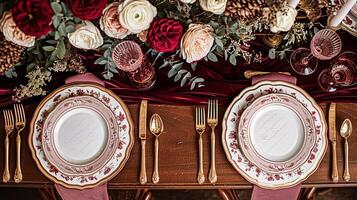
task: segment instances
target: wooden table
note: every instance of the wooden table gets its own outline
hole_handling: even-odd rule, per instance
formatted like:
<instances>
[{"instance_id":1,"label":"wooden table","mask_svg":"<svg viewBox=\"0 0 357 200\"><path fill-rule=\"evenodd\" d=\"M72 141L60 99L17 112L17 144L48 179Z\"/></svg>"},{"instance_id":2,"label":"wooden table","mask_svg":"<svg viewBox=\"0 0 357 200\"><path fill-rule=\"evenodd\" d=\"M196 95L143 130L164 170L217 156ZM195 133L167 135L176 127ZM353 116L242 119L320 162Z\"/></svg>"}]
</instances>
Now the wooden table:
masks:
<instances>
[{"instance_id":1,"label":"wooden table","mask_svg":"<svg viewBox=\"0 0 357 200\"><path fill-rule=\"evenodd\" d=\"M151 183L151 178L153 170L153 136L148 132L147 144L146 148L147 154L147 171L149 183L145 185L140 185L138 180L140 168L140 142L138 136L138 121L139 105L128 105L135 125L135 143L129 159L124 168L117 176L108 183L108 187L114 189L138 189L142 188L159 189L213 189L222 188L231 189L238 188L243 189L252 187L229 163L221 145L221 127L219 126L216 131L217 145L216 152L216 156L218 180L216 184L211 184L206 181L203 185L199 185L196 180L198 167L198 142L197 134L194 129L194 106L148 105L148 116L150 116L155 112L161 115L165 124L165 131L160 137L159 161L160 183L155 185ZM303 187L336 187L357 186L357 139L357 128L354 129L349 141L350 149L350 162L351 182L345 182L342 180L343 168L343 144L340 136L338 136L337 155L338 155L339 183L334 183L330 180L331 162L331 152L329 148L318 170L308 179L303 183ZM16 134L12 134L10 138L10 164L11 182L6 184L0 182L0 186L44 188L54 186L37 168L33 160L27 143L29 127L28 125L22 134L22 155L23 181L19 184L13 183L13 177L15 169L15 138ZM339 127L342 121L346 118L350 118L354 126L357 127L357 104L351 104L339 103L337 107L337 126ZM209 135L208 130L203 136L204 140L203 144L204 152L204 168L205 176L208 177L210 156L209 153L210 148ZM24 106L27 113L27 126L32 116L31 116L37 105L33 104ZM1 113L0 118L0 143L3 144L5 135L3 117ZM1 175L4 167L4 146L0 144L0 167ZM220 120L221 120L226 107L220 107ZM327 104L320 104L324 111L327 112Z\"/></svg>"}]
</instances>

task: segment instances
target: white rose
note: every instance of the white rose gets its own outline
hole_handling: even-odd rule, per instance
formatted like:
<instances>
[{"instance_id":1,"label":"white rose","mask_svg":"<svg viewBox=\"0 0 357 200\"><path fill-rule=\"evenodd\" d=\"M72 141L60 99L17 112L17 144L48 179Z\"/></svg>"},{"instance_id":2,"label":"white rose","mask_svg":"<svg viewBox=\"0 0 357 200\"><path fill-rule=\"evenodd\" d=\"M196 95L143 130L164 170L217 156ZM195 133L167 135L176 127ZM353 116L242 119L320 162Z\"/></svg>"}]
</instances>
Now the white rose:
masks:
<instances>
[{"instance_id":1,"label":"white rose","mask_svg":"<svg viewBox=\"0 0 357 200\"><path fill-rule=\"evenodd\" d=\"M297 10L288 6L287 6L282 10L277 12L276 15L276 19L275 23L271 24L270 27L271 32L278 33L276 32L283 31L289 31L293 25L296 17L297 15Z\"/></svg>"},{"instance_id":2,"label":"white rose","mask_svg":"<svg viewBox=\"0 0 357 200\"><path fill-rule=\"evenodd\" d=\"M18 28L13 20L12 15L10 11L5 11L2 18L0 21L0 30L3 34L6 40L10 41L18 45L26 47L30 47L34 45L35 43L35 38L36 37L27 35L24 33Z\"/></svg>"},{"instance_id":3,"label":"white rose","mask_svg":"<svg viewBox=\"0 0 357 200\"><path fill-rule=\"evenodd\" d=\"M214 42L213 32L213 28L212 27L208 25L196 24L191 24L188 29L183 36L181 42L181 51L183 59L185 59L189 63L200 60L208 54Z\"/></svg>"},{"instance_id":4,"label":"white rose","mask_svg":"<svg viewBox=\"0 0 357 200\"><path fill-rule=\"evenodd\" d=\"M110 4L103 10L101 19L100 20L100 27L104 32L104 33L110 37L120 39L124 39L126 36L130 34L130 31L122 26L119 21L118 7L120 3L116 2L114 2Z\"/></svg>"},{"instance_id":5,"label":"white rose","mask_svg":"<svg viewBox=\"0 0 357 200\"><path fill-rule=\"evenodd\" d=\"M84 49L95 49L102 45L103 43L103 38L100 33L100 32L96 26L91 22L86 20L85 22L84 20L85 25L79 25L74 32L70 33L68 33L69 42L74 46L77 48Z\"/></svg>"},{"instance_id":6,"label":"white rose","mask_svg":"<svg viewBox=\"0 0 357 200\"><path fill-rule=\"evenodd\" d=\"M211 12L215 14L221 14L225 11L227 2L227 0L199 0L201 6L203 10Z\"/></svg>"},{"instance_id":7,"label":"white rose","mask_svg":"<svg viewBox=\"0 0 357 200\"><path fill-rule=\"evenodd\" d=\"M145 0L125 0L123 3L118 6L119 18L120 24L131 32L134 33L139 33L144 30L147 30L150 26L150 24L154 18L157 14L157 10L149 1Z\"/></svg>"},{"instance_id":8,"label":"white rose","mask_svg":"<svg viewBox=\"0 0 357 200\"><path fill-rule=\"evenodd\" d=\"M187 4L191 4L197 1L195 0L179 0L182 2Z\"/></svg>"}]
</instances>

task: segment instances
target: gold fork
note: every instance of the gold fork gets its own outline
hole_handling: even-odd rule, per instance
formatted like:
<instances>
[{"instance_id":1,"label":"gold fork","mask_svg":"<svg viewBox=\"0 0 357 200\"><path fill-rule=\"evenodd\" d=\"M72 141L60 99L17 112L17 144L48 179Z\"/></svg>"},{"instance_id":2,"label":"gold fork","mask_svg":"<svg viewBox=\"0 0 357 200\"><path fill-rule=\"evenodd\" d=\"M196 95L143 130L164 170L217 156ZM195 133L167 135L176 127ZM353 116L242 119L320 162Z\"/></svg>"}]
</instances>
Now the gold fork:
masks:
<instances>
[{"instance_id":1,"label":"gold fork","mask_svg":"<svg viewBox=\"0 0 357 200\"><path fill-rule=\"evenodd\" d=\"M17 132L16 141L17 157L17 161L15 173L14 178L15 182L18 183L22 181L21 161L20 154L21 156L21 131L25 128L26 120L25 112L22 104L14 104L15 118L16 120L15 125Z\"/></svg>"},{"instance_id":2,"label":"gold fork","mask_svg":"<svg viewBox=\"0 0 357 200\"><path fill-rule=\"evenodd\" d=\"M209 179L210 183L214 183L217 182L217 175L215 165L215 127L217 126L218 122L218 100L209 100L208 103L208 117L207 122L208 124L211 128L211 165L209 175Z\"/></svg>"},{"instance_id":3,"label":"gold fork","mask_svg":"<svg viewBox=\"0 0 357 200\"><path fill-rule=\"evenodd\" d=\"M6 183L10 180L9 165L9 135L13 132L14 128L14 123L13 114L11 110L4 110L3 113L4 114L5 128L6 135L5 140L5 166L3 174L3 182Z\"/></svg>"},{"instance_id":4,"label":"gold fork","mask_svg":"<svg viewBox=\"0 0 357 200\"><path fill-rule=\"evenodd\" d=\"M201 184L205 181L205 178L203 170L203 146L202 135L205 131L205 124L206 126L205 117L205 109L201 107L200 108L196 108L196 116L195 125L196 131L199 135L199 169L197 179L198 183Z\"/></svg>"}]
</instances>

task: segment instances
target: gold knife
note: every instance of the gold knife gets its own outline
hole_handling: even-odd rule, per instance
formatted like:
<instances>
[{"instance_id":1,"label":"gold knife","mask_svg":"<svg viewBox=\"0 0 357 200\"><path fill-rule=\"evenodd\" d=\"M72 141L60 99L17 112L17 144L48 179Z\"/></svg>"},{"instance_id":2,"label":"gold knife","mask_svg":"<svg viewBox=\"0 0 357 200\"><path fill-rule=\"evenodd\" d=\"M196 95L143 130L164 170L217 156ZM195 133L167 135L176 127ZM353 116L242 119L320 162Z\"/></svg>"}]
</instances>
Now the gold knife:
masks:
<instances>
[{"instance_id":1,"label":"gold knife","mask_svg":"<svg viewBox=\"0 0 357 200\"><path fill-rule=\"evenodd\" d=\"M147 105L148 101L146 100L142 100L140 106L139 125L139 137L141 140L141 165L140 178L140 182L141 184L145 184L147 183L146 166L145 153L146 137L147 119Z\"/></svg>"},{"instance_id":2,"label":"gold knife","mask_svg":"<svg viewBox=\"0 0 357 200\"><path fill-rule=\"evenodd\" d=\"M336 142L336 103L331 103L329 109L329 114L328 112L329 118L329 140L331 141L332 145L332 172L331 177L333 182L337 183L339 178L338 175L337 161Z\"/></svg>"}]
</instances>

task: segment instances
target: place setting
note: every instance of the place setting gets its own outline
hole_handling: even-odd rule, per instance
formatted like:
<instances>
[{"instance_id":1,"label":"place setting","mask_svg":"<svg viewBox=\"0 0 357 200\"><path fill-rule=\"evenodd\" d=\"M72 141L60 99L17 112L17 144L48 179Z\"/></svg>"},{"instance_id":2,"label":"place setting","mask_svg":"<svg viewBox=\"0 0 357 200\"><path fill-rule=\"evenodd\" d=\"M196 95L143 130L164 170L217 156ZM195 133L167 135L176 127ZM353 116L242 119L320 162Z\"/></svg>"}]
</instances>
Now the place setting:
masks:
<instances>
[{"instance_id":1,"label":"place setting","mask_svg":"<svg viewBox=\"0 0 357 200\"><path fill-rule=\"evenodd\" d=\"M253 0L249 1L241 0L125 0L121 1L91 0L46 1L38 0L5 1L0 3L0 98L2 135L0 139L2 180L0 187L21 187L38 188L44 199L87 199L110 200L123 199L112 195L108 190L132 190L135 194L124 199L147 200L156 199L154 190L214 190L224 200L239 200L238 190L252 189L251 200L278 199L298 199L307 194L313 195L316 188L357 186L355 156L355 137L357 90L357 4L356 0Z\"/></svg>"}]
</instances>

